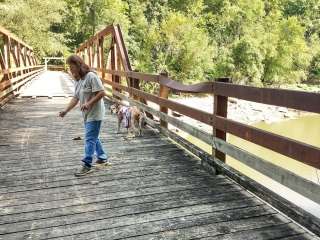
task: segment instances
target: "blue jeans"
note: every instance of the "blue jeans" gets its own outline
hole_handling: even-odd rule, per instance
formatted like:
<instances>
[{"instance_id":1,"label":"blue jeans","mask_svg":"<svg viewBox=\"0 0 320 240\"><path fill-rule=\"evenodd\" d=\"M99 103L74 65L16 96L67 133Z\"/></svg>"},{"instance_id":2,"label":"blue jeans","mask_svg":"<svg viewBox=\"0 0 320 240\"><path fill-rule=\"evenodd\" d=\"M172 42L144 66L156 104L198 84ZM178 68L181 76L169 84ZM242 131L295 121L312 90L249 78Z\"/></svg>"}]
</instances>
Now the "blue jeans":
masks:
<instances>
[{"instance_id":1,"label":"blue jeans","mask_svg":"<svg viewBox=\"0 0 320 240\"><path fill-rule=\"evenodd\" d=\"M86 166L91 167L94 153L96 153L98 159L103 160L107 160L108 156L107 155L104 151L99 138L99 134L101 126L102 121L91 121L85 123L85 156L83 160L82 160Z\"/></svg>"}]
</instances>

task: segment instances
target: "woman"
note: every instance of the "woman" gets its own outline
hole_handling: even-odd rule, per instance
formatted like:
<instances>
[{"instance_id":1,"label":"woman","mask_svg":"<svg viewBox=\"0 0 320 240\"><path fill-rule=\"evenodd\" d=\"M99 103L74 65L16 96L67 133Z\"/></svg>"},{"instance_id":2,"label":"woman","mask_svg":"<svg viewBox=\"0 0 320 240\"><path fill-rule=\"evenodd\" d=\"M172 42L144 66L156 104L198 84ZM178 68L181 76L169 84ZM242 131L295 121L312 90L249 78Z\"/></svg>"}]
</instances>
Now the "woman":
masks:
<instances>
[{"instance_id":1,"label":"woman","mask_svg":"<svg viewBox=\"0 0 320 240\"><path fill-rule=\"evenodd\" d=\"M94 72L90 71L89 67L78 55L71 55L67 60L67 64L69 65L71 73L76 81L75 82L75 88L74 95L67 107L64 111L59 112L59 116L62 118L80 102L80 107L84 121L85 133L85 155L83 159L83 167L74 175L78 177L92 172L92 166L93 156L96 151L97 158L96 165L108 165L109 163L107 155L104 151L99 138L99 134L102 122L105 112L103 98L105 94L103 85L100 79Z\"/></svg>"}]
</instances>

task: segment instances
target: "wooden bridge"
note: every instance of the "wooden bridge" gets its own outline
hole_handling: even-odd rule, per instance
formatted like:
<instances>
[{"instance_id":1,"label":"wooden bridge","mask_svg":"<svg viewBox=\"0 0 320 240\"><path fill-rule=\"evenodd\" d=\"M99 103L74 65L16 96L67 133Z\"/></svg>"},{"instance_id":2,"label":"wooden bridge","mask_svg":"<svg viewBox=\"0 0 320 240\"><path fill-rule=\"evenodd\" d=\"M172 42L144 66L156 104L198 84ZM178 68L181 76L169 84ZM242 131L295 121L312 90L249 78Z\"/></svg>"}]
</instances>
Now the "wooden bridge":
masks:
<instances>
[{"instance_id":1,"label":"wooden bridge","mask_svg":"<svg viewBox=\"0 0 320 240\"><path fill-rule=\"evenodd\" d=\"M165 74L154 75L136 72L132 70L119 26L108 26L79 47L77 53L100 74L110 98L104 100L107 107L115 101L138 106L148 113L148 125L144 130L144 136L132 139L126 138L126 133L115 134L117 121L109 112L106 116L101 138L112 160L112 167L97 169L91 174L81 178L74 177L73 173L78 168L83 152L83 142L75 139L83 139L81 113L75 109L62 121L56 114L65 107L72 93L72 81L67 73L44 71L44 66L38 65L31 48L4 29L0 28L0 36L5 40L1 50L0 91L0 185L0 239L141 239L285 239L289 240L319 239L320 231L319 219L227 165L224 161L227 154L317 203L320 203L319 185L300 177L296 174L234 146L226 141L226 132L235 135L319 169L320 165L320 149L316 147L230 120L227 116L228 97L292 108L320 114L320 94L276 89L258 88L234 85L226 77L212 82L186 86L172 80ZM199 94L213 94L214 110L209 113L180 104L168 99L169 91ZM172 125L213 146L211 155L170 130L168 125ZM212 127L212 133L205 132L171 115L168 109L192 118ZM160 91L158 95L143 92L143 86L146 82L156 85Z\"/></svg>"}]
</instances>

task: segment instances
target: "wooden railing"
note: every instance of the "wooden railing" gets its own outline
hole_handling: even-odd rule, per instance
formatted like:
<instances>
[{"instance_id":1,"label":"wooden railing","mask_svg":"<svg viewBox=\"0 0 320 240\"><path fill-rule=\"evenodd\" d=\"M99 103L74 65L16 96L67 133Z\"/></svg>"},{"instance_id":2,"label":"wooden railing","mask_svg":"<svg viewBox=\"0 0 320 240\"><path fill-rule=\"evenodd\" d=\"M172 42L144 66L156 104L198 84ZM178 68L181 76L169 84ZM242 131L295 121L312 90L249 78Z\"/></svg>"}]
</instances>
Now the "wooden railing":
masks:
<instances>
[{"instance_id":1,"label":"wooden railing","mask_svg":"<svg viewBox=\"0 0 320 240\"><path fill-rule=\"evenodd\" d=\"M163 74L149 74L132 71L124 44L119 26L110 26L97 34L79 48L76 52L87 59L87 63L99 73L106 85L111 87L113 96L115 101L124 100L148 112L150 116L158 117L162 124L156 124L150 117L147 122L204 160L208 167L212 166L219 171L224 173L244 185L242 176L237 175L234 170L224 164L225 156L228 155L317 203L320 203L320 185L306 179L282 167L275 165L259 156L257 156L226 141L226 134L228 133L294 159L304 164L320 169L320 149L314 146L228 119L227 114L227 103L229 97L255 102L290 108L320 114L320 94L288 90L252 87L232 84L228 78L215 79L211 82L207 82L193 85L184 85ZM279 207L290 216L302 224L310 226L311 217L301 209L292 206L284 199L273 198L273 193L262 186L256 187L255 183L251 183L246 187L263 197L270 203ZM168 99L168 95L171 90L182 93L209 94L213 95L213 114L178 103ZM184 139L178 136L167 128L168 123L212 146L213 151L211 156ZM176 118L168 114L168 109L199 121L212 127L212 132L206 132ZM147 82L159 85L160 92L156 95L140 90L140 84ZM102 42L107 35L112 37L110 49L106 57ZM148 105L147 101L159 105L159 111ZM319 224L314 223L313 230L319 233ZM92 55L92 48L96 49ZM123 84L122 78L126 80ZM266 192L269 196L265 196Z\"/></svg>"},{"instance_id":2,"label":"wooden railing","mask_svg":"<svg viewBox=\"0 0 320 240\"><path fill-rule=\"evenodd\" d=\"M38 74L43 71L44 67L39 65L37 59L33 53L33 49L8 31L0 26L0 107L4 105L7 102L13 97L17 95L20 88Z\"/></svg>"}]
</instances>

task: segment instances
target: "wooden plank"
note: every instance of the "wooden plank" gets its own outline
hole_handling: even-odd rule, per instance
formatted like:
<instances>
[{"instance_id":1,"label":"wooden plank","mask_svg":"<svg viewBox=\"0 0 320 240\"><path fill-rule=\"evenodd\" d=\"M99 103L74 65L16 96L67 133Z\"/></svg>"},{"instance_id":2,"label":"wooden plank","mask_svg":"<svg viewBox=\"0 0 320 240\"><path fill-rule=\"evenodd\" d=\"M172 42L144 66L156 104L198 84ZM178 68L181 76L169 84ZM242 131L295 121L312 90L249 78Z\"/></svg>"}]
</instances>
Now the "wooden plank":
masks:
<instances>
[{"instance_id":1,"label":"wooden plank","mask_svg":"<svg viewBox=\"0 0 320 240\"><path fill-rule=\"evenodd\" d=\"M92 60L92 52L91 45L89 45L87 49L88 63L89 67L93 67Z\"/></svg>"},{"instance_id":2,"label":"wooden plank","mask_svg":"<svg viewBox=\"0 0 320 240\"><path fill-rule=\"evenodd\" d=\"M16 44L12 47L11 48L11 52L13 59L15 63L16 68L20 66L20 64L17 57L17 46Z\"/></svg>"},{"instance_id":3,"label":"wooden plank","mask_svg":"<svg viewBox=\"0 0 320 240\"><path fill-rule=\"evenodd\" d=\"M69 190L70 191L62 191L58 194L54 196L42 197L39 192L35 195L31 195L20 197L15 197L2 200L1 207L6 209L6 214L17 214L55 208L59 207L64 207L82 204L75 200L78 195L74 192ZM209 193L211 188L208 184L214 185L215 187L216 194L228 194L226 193L235 194L243 189L229 181L224 179L217 179L207 182L209 183L202 185L206 181L196 175L193 176L190 171L182 171L182 166L180 171L175 170L171 172L167 169L163 169L162 179L167 175L171 174L175 174L178 176L187 176L187 175L195 177L194 180L201 184L197 189L199 192L204 191ZM170 184L162 180L158 182L152 184L151 180L150 182L146 182L146 186L134 194L134 196L149 193L152 189L163 190L163 192L180 191L187 191L194 189L192 185L192 181L188 181L184 182L180 181L172 181ZM94 189L88 188L82 193L83 200L83 204L88 203L91 201L102 201L101 198L106 199L106 193L103 187L95 187ZM117 199L119 196L126 197L132 197L132 188L124 185L117 189L115 185L109 187L108 193L109 195L108 199L113 198ZM127 178L136 179L144 177L136 171L132 173L126 173L132 175ZM107 178L107 181L116 181L121 180L118 175L113 178ZM102 173L97 180L102 179ZM159 167L158 171L162 171ZM109 172L114 173L110 169ZM152 174L148 174L149 178ZM228 187L228 191L224 190ZM151 173L157 172L155 170ZM91 179L87 177L86 180ZM127 196L128 191L130 194Z\"/></svg>"},{"instance_id":4,"label":"wooden plank","mask_svg":"<svg viewBox=\"0 0 320 240\"><path fill-rule=\"evenodd\" d=\"M70 235L76 235L77 239L88 239L101 238L108 235L108 239L113 239L126 238L136 236L138 232L151 233L173 229L182 229L206 224L214 222L223 222L232 219L236 220L244 218L267 215L275 212L270 209L258 205L253 201L237 201L227 204L215 204L211 205L207 204L175 208L171 208L163 202L161 206L167 206L168 209L157 211L157 214L152 214L152 212L148 212L148 205L144 206L140 206L140 209L145 209L146 212L142 213L134 214L135 208L130 207L131 211L122 216L118 216L121 209L113 211L109 210L102 214L96 219L88 213L82 221L81 217L78 224L72 224L72 227L64 228L60 226L68 225L72 222L72 218L66 217L61 221L59 227L36 229L29 233L36 235L38 239L65 237L67 239L74 239L75 236ZM16 232L17 233L6 234L6 240L16 239L22 233ZM92 218L92 224L88 224L88 219ZM23 232L24 237L29 235L25 232Z\"/></svg>"},{"instance_id":5,"label":"wooden plank","mask_svg":"<svg viewBox=\"0 0 320 240\"><path fill-rule=\"evenodd\" d=\"M105 77L105 68L106 70L105 61L105 57L104 46L103 48L104 44L104 38L102 37L103 38L99 38L98 48L99 50L99 63L98 68L102 69L101 70L101 75L102 73L101 78L104 79Z\"/></svg>"},{"instance_id":6,"label":"wooden plank","mask_svg":"<svg viewBox=\"0 0 320 240\"><path fill-rule=\"evenodd\" d=\"M291 238L291 237L299 235L301 240L314 239L311 234L304 233L302 229L297 228L294 223L288 223L284 224L279 222L278 225L273 225L261 228L255 229L250 229L250 227L244 231L236 232L232 231L228 231L227 228L228 233L222 236L217 234L216 236L212 236L204 238L201 239L205 240L207 239L216 240L238 239L255 240L265 240L284 239Z\"/></svg>"},{"instance_id":7,"label":"wooden plank","mask_svg":"<svg viewBox=\"0 0 320 240\"><path fill-rule=\"evenodd\" d=\"M285 137L272 133L250 126L228 119L216 116L214 120L216 127L221 130L229 133L251 142L255 143L259 145L267 148L279 153L297 160L303 163L314 167L320 169L320 148L292 139Z\"/></svg>"},{"instance_id":8,"label":"wooden plank","mask_svg":"<svg viewBox=\"0 0 320 240\"><path fill-rule=\"evenodd\" d=\"M159 82L159 77L158 75L148 74L131 71L123 71L108 69L106 69L106 73L107 73L119 76L125 77L134 78L145 81L158 82Z\"/></svg>"},{"instance_id":9,"label":"wooden plank","mask_svg":"<svg viewBox=\"0 0 320 240\"><path fill-rule=\"evenodd\" d=\"M215 82L214 85L214 94L231 97L242 99L244 100L257 102L267 104L286 107L309 112L320 113L320 104L319 106L320 98L320 93L313 93L302 91L287 90L283 89L266 88L262 88L231 84Z\"/></svg>"},{"instance_id":10,"label":"wooden plank","mask_svg":"<svg viewBox=\"0 0 320 240\"><path fill-rule=\"evenodd\" d=\"M0 100L0 108L1 108L12 99L14 98L14 94L10 94L10 95Z\"/></svg>"},{"instance_id":11,"label":"wooden plank","mask_svg":"<svg viewBox=\"0 0 320 240\"><path fill-rule=\"evenodd\" d=\"M129 88L112 82L105 79L104 82L121 89L127 92L132 93L147 100L148 100L171 109L174 109L175 111L185 115L202 122L206 124L211 125L212 123L212 118L213 120L212 114L193 108L187 106L167 99L163 99L148 93L143 92L143 91L132 88Z\"/></svg>"},{"instance_id":12,"label":"wooden plank","mask_svg":"<svg viewBox=\"0 0 320 240\"><path fill-rule=\"evenodd\" d=\"M30 57L30 51L31 50L27 49L26 57L27 57L28 66L31 66L32 65Z\"/></svg>"},{"instance_id":13,"label":"wooden plank","mask_svg":"<svg viewBox=\"0 0 320 240\"><path fill-rule=\"evenodd\" d=\"M108 193L100 191L100 194L95 194L92 191L91 195L86 195L82 197L82 202L77 201L75 195L73 198L65 199L59 199L52 201L43 202L35 204L28 204L16 206L15 211L11 211L10 218L2 219L0 220L1 224L6 224L36 220L63 216L68 215L79 214L107 209L111 209L116 208L130 206L143 203L149 203L166 200L171 201L175 199L185 199L190 198L193 202L197 198L205 199L211 202L213 198L218 202L225 200L247 200L253 197L244 191L236 190L231 190L227 192L223 191L223 187L228 187L228 185L219 185L217 189L217 194L213 189L207 188L203 188L195 189L188 184L184 185L178 185L162 186L147 188L143 191L136 191L132 190L113 192ZM36 211L40 213L37 215L33 214Z\"/></svg>"},{"instance_id":14,"label":"wooden plank","mask_svg":"<svg viewBox=\"0 0 320 240\"><path fill-rule=\"evenodd\" d=\"M189 85L185 85L179 82L175 81L171 79L167 76L165 76L150 74L143 73L131 71L115 71L108 69L108 73L120 76L124 76L134 78L145 81L158 83L164 86L174 90L177 92L188 93L213 93L213 82L206 82L197 84ZM230 80L227 78L221 78L222 81L223 80Z\"/></svg>"},{"instance_id":15,"label":"wooden plank","mask_svg":"<svg viewBox=\"0 0 320 240\"><path fill-rule=\"evenodd\" d=\"M85 191L91 188L92 184L89 182L85 184L80 182L75 179L68 182L64 181L58 182L53 182L47 186L45 184L43 185L31 187L20 187L9 189L6 192L5 189L1 189L4 195L3 200L26 198L27 197L38 196L44 192L47 194L52 194L63 193L72 190L75 186L80 191ZM192 182L188 176L181 174L176 174L180 177L178 178L171 174L165 173L161 175L147 176L143 176L145 184L142 186L147 187L156 186L158 180L164 186L173 184L182 183L188 184ZM96 188L108 188L119 191L119 184L125 184L121 186L121 190L127 189L126 185L141 184L141 179L136 176L132 176L128 178L123 177L116 180L118 181L109 181L101 183ZM199 183L205 183L206 177L193 173L193 181L197 181ZM71 176L73 171L68 171ZM75 168L72 169L75 171ZM99 178L96 179L99 180Z\"/></svg>"},{"instance_id":16,"label":"wooden plank","mask_svg":"<svg viewBox=\"0 0 320 240\"><path fill-rule=\"evenodd\" d=\"M17 65L20 69L20 67L24 68L27 66L23 65L23 60L22 62L20 51L21 53L21 45L18 43L16 43L15 56L17 59L18 65ZM22 75L25 73L24 69L23 71L22 69L19 74Z\"/></svg>"},{"instance_id":17,"label":"wooden plank","mask_svg":"<svg viewBox=\"0 0 320 240\"><path fill-rule=\"evenodd\" d=\"M190 206L214 203L217 205L225 205L225 203L236 204L243 206L259 205L254 201L242 192L238 194L233 192L228 194L207 194L204 192L192 195L180 192L180 196L177 194L164 194L169 198L167 199L159 194L140 197L127 198L99 203L87 205L86 208L79 208L80 211L76 213L71 211L71 207L65 212L61 212L50 217L44 215L39 219L33 219L25 221L21 221L15 222L15 228L10 228L11 223L3 224L0 225L0 235L13 233L23 231L29 231L31 222L33 226L33 230L44 228L61 226L69 209L68 224L78 224L82 222L86 222L88 218L92 221L99 220L102 218L111 218L135 214L140 214L145 212L158 211L174 208L185 208Z\"/></svg>"},{"instance_id":18,"label":"wooden plank","mask_svg":"<svg viewBox=\"0 0 320 240\"><path fill-rule=\"evenodd\" d=\"M103 48L101 48L101 39L97 38L96 47L96 58L97 62L96 66L97 68L101 68L101 49L103 54Z\"/></svg>"},{"instance_id":19,"label":"wooden plank","mask_svg":"<svg viewBox=\"0 0 320 240\"><path fill-rule=\"evenodd\" d=\"M5 69L6 71L6 66L3 53L1 49L0 50L0 66L3 73L4 73Z\"/></svg>"},{"instance_id":20,"label":"wooden plank","mask_svg":"<svg viewBox=\"0 0 320 240\"><path fill-rule=\"evenodd\" d=\"M308 198L320 204L320 185L304 178L292 172L263 159L233 145L225 142L217 138L213 138L213 148L218 149L221 151L238 160L244 164L267 176L285 186L299 193L303 196Z\"/></svg>"},{"instance_id":21,"label":"wooden plank","mask_svg":"<svg viewBox=\"0 0 320 240\"><path fill-rule=\"evenodd\" d=\"M21 67L6 69L2 72L5 73L15 73L26 70L30 70L42 67L42 68L45 66L41 65L36 65L38 66L33 66Z\"/></svg>"},{"instance_id":22,"label":"wooden plank","mask_svg":"<svg viewBox=\"0 0 320 240\"><path fill-rule=\"evenodd\" d=\"M132 71L131 63L130 62L125 44L123 40L122 33L119 25L116 25L114 29L114 36L117 49L117 51L119 54L121 58L122 64L123 62L123 67L125 71Z\"/></svg>"},{"instance_id":23,"label":"wooden plank","mask_svg":"<svg viewBox=\"0 0 320 240\"><path fill-rule=\"evenodd\" d=\"M296 205L275 193L269 189L258 183L229 166L225 164L217 159L213 159L210 155L205 152L176 134L163 128L158 127L159 131L171 138L179 144L198 157L203 161L214 167L218 169L219 172L229 177L262 199L281 211L288 216L317 235L320 235L320 219L314 216Z\"/></svg>"},{"instance_id":24,"label":"wooden plank","mask_svg":"<svg viewBox=\"0 0 320 240\"><path fill-rule=\"evenodd\" d=\"M26 54L26 48L24 46L20 46L21 50L20 48L20 56L22 60L23 64L23 66L27 67Z\"/></svg>"},{"instance_id":25,"label":"wooden plank","mask_svg":"<svg viewBox=\"0 0 320 240\"><path fill-rule=\"evenodd\" d=\"M66 188L67 187L75 184L74 179L69 179L64 176L65 177L60 177L53 181L43 181L49 183L51 183L46 186L42 187L41 185L31 184L27 184L11 186L7 186L6 188L0 188L0 190L1 194L6 193L8 197L14 194L7 194L10 193L16 193L20 192L33 191L41 189L46 189L55 188L58 186L62 186ZM164 172L164 174L169 171L168 167L171 166L173 171L179 172L180 168L181 169L185 172L187 170L189 174L193 174L195 176L201 177L197 171L193 171L189 166L177 165L173 165L169 164L169 166L165 168L166 167L153 167L156 169ZM128 174L128 176L121 176L116 175L111 179L114 180L121 180L130 179L134 180L135 177L134 172L141 171L141 166L140 168L132 169L133 173L132 175ZM144 175L150 177L155 177L157 176L158 178L162 177L159 173L155 174L154 172L153 175L149 174ZM83 183L81 184L86 184L85 179L77 181L76 182L77 185ZM98 179L102 178L105 176L100 176L97 173L96 178ZM152 167L145 167L148 171ZM70 168L68 172L70 176ZM28 172L26 175L28 176ZM108 179L109 181L109 178L105 178ZM114 173L117 174L117 172Z\"/></svg>"},{"instance_id":26,"label":"wooden plank","mask_svg":"<svg viewBox=\"0 0 320 240\"><path fill-rule=\"evenodd\" d=\"M150 194L151 195L166 193L168 194L176 192L185 192L194 190L194 185L190 182L183 183L179 182L168 184L162 182L158 182L140 189L133 189L129 187L125 187L120 190L113 186L107 194L103 188L88 189L87 191L82 192L82 202L77 201L78 192L72 191L64 192L54 195L53 194L51 199L50 196L45 196L37 195L37 197L32 196L29 198L24 198L4 200L5 204L1 207L6 208L7 214L15 215L18 217L22 215L29 216L30 220L38 217L31 213L35 211L45 211L54 215L52 212L56 212L56 208L64 208L77 206L83 204L96 204L101 201L107 201L137 197L145 197ZM220 182L216 181L217 189L217 195L224 193L225 194L237 195L236 192L240 192L241 188L231 183ZM210 187L204 185L197 188L200 194L203 190L210 194ZM229 188L227 192L221 189ZM10 219L4 220L0 222L6 222ZM243 191L241 194L245 194Z\"/></svg>"},{"instance_id":27,"label":"wooden plank","mask_svg":"<svg viewBox=\"0 0 320 240\"><path fill-rule=\"evenodd\" d=\"M303 231L295 227L294 224L290 223L285 219L273 214L267 216L242 219L235 221L229 221L222 223L211 224L196 226L181 230L181 229L166 231L134 237L129 239L138 240L147 240L152 239L156 240L163 239L169 240L178 239L199 239L222 240L244 240L242 239L251 240L272 240L295 235L300 235ZM301 239L308 239L310 238L303 237Z\"/></svg>"},{"instance_id":28,"label":"wooden plank","mask_svg":"<svg viewBox=\"0 0 320 240\"><path fill-rule=\"evenodd\" d=\"M6 36L4 39L4 58L6 69L10 69L11 67L10 49L11 47L11 40L9 36Z\"/></svg>"}]
</instances>

